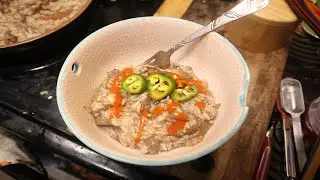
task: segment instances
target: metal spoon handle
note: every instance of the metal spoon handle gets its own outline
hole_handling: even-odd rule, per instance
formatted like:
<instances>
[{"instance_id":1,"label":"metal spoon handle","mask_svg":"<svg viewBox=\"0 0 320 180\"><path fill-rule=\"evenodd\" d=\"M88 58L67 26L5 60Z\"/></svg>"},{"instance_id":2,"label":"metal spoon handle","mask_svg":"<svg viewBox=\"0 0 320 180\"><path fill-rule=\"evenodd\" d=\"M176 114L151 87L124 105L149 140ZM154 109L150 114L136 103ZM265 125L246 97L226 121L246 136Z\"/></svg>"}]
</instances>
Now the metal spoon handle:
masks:
<instances>
[{"instance_id":1,"label":"metal spoon handle","mask_svg":"<svg viewBox=\"0 0 320 180\"><path fill-rule=\"evenodd\" d=\"M175 51L176 50L194 40L226 24L239 19L243 17L256 12L264 8L269 4L269 0L244 0L233 8L227 12L223 14L215 20L214 20L206 26L199 30L182 41L174 46L171 50Z\"/></svg>"},{"instance_id":2,"label":"metal spoon handle","mask_svg":"<svg viewBox=\"0 0 320 180\"><path fill-rule=\"evenodd\" d=\"M284 125L283 127L284 131L285 149L286 167L287 176L295 178L296 176L295 160L294 149L294 145L292 139L292 130L287 130Z\"/></svg>"},{"instance_id":3,"label":"metal spoon handle","mask_svg":"<svg viewBox=\"0 0 320 180\"><path fill-rule=\"evenodd\" d=\"M294 137L295 145L297 153L297 157L300 171L301 173L303 169L307 159L306 160L306 155L305 148L303 140L303 136L301 124L300 116L293 116L292 118L292 122Z\"/></svg>"}]
</instances>

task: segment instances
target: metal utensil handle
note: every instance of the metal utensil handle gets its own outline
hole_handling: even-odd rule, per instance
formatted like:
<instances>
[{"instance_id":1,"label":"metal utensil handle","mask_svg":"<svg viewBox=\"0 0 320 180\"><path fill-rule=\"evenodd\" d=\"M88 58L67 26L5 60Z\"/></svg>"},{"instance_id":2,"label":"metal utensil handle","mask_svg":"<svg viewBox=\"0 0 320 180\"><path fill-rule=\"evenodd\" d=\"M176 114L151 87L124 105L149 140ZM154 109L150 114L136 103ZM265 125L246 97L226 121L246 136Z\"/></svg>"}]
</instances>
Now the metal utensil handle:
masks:
<instances>
[{"instance_id":1,"label":"metal utensil handle","mask_svg":"<svg viewBox=\"0 0 320 180\"><path fill-rule=\"evenodd\" d=\"M303 136L301 124L300 116L293 116L292 118L292 122L294 137L295 145L297 153L297 157L300 171L301 173L303 169L306 162L306 155L305 148L303 140Z\"/></svg>"},{"instance_id":2,"label":"metal utensil handle","mask_svg":"<svg viewBox=\"0 0 320 180\"><path fill-rule=\"evenodd\" d=\"M295 178L296 176L295 160L294 151L294 147L292 137L292 131L290 130L286 130L284 125L284 130L285 148L285 152L286 164L286 168L287 176Z\"/></svg>"},{"instance_id":3,"label":"metal utensil handle","mask_svg":"<svg viewBox=\"0 0 320 180\"><path fill-rule=\"evenodd\" d=\"M296 170L294 154L294 148L292 138L292 132L291 130L287 130L286 132L285 130L285 136L288 137L284 139L288 141L285 144L286 162L286 166L287 176L295 178L296 176Z\"/></svg>"},{"instance_id":4,"label":"metal utensil handle","mask_svg":"<svg viewBox=\"0 0 320 180\"><path fill-rule=\"evenodd\" d=\"M174 46L174 47L171 49L176 50L194 40L226 24L239 19L243 17L258 11L264 8L269 4L269 0L244 0L233 8L227 12L223 14L215 20L210 23L206 26L199 30L182 41Z\"/></svg>"}]
</instances>

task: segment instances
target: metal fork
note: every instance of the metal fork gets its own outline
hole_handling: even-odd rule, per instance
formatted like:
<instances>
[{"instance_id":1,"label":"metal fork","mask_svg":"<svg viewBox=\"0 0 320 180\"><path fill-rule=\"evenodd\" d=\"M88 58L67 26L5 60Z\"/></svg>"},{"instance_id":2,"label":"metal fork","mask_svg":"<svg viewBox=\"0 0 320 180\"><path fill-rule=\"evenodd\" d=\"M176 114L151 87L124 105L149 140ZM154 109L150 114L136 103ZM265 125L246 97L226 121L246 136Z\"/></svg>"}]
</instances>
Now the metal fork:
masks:
<instances>
[{"instance_id":1,"label":"metal fork","mask_svg":"<svg viewBox=\"0 0 320 180\"><path fill-rule=\"evenodd\" d=\"M162 68L168 68L170 65L170 58L173 53L180 48L186 45L192 41L208 33L213 31L218 28L226 24L239 19L243 17L256 12L264 8L269 4L269 0L244 0L233 8L227 12L223 14L215 20L214 20L210 23L186 38L177 44L167 51L159 51L152 56L141 64L142 65L149 65L156 66Z\"/></svg>"}]
</instances>

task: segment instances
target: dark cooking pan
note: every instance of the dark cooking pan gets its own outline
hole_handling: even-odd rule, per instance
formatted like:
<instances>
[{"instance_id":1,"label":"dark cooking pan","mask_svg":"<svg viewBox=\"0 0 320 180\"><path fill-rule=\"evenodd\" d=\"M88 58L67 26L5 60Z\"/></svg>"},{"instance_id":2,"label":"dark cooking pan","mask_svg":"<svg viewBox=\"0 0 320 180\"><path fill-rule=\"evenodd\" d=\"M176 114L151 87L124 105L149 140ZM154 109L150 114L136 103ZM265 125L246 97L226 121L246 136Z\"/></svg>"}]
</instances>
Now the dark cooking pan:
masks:
<instances>
[{"instance_id":1,"label":"dark cooking pan","mask_svg":"<svg viewBox=\"0 0 320 180\"><path fill-rule=\"evenodd\" d=\"M46 60L51 57L61 55L66 53L70 51L73 47L76 44L85 37L90 24L93 11L93 6L92 0L86 0L85 4L82 7L75 16L71 18L66 22L60 25L54 29L47 32L38 36L28 39L24 41L14 43L6 45L0 45L0 67L15 66L20 64L24 64L37 63L40 61Z\"/></svg>"}]
</instances>

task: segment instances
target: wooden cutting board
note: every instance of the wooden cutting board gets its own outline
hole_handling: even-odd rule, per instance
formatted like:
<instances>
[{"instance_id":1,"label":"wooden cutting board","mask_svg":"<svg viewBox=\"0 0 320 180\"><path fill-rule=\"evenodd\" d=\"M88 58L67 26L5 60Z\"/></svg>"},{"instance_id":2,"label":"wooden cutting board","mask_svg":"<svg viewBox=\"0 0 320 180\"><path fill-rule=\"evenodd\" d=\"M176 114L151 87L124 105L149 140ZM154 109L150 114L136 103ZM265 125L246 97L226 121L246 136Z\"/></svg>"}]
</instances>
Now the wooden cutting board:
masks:
<instances>
[{"instance_id":1,"label":"wooden cutting board","mask_svg":"<svg viewBox=\"0 0 320 180\"><path fill-rule=\"evenodd\" d=\"M243 18L230 24L228 24L223 28L224 36L228 38L234 45L243 50L251 52L260 52L264 53L279 49L284 46L284 45L292 34L299 23L299 20L285 0L270 0L270 4L264 9L256 13Z\"/></svg>"}]
</instances>

